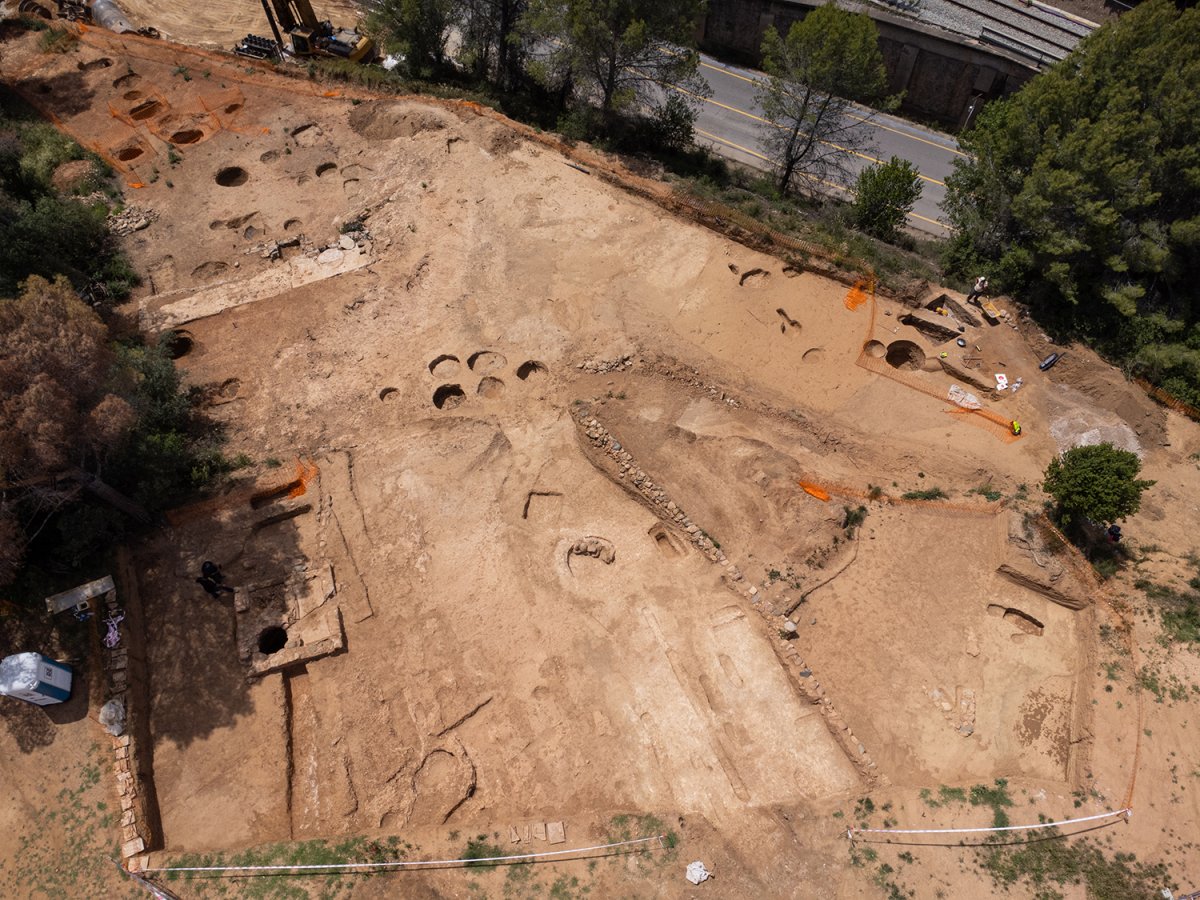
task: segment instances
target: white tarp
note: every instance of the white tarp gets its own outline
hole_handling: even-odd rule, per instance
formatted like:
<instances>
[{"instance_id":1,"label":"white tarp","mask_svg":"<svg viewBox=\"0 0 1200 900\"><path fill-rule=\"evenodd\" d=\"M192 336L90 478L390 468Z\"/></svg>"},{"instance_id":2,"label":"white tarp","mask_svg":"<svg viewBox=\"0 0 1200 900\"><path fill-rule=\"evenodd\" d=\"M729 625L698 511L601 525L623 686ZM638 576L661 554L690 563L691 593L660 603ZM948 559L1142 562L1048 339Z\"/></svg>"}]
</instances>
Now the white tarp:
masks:
<instances>
[{"instance_id":1,"label":"white tarp","mask_svg":"<svg viewBox=\"0 0 1200 900\"><path fill-rule=\"evenodd\" d=\"M953 403L962 408L969 409L981 409L981 404L978 398L974 395L966 391L957 385L953 385L949 388L948 395L948 399Z\"/></svg>"},{"instance_id":2,"label":"white tarp","mask_svg":"<svg viewBox=\"0 0 1200 900\"><path fill-rule=\"evenodd\" d=\"M699 884L709 878L711 874L706 868L702 861L694 861L687 866L686 873L687 880L694 884Z\"/></svg>"}]
</instances>

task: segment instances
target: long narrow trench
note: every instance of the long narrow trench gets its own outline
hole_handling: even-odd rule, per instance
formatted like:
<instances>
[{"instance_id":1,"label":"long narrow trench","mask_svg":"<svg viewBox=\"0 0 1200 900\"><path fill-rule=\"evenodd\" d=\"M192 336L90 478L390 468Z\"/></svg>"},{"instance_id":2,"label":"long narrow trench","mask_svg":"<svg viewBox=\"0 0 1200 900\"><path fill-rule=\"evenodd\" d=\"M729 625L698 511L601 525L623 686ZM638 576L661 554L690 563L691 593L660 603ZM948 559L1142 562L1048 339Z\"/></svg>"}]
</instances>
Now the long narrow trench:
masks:
<instances>
[{"instance_id":1,"label":"long narrow trench","mask_svg":"<svg viewBox=\"0 0 1200 900\"><path fill-rule=\"evenodd\" d=\"M312 700L308 673L305 666L285 675L285 697L287 705L288 749L288 808L292 840L316 836L320 801L319 788L317 746L318 724L316 710Z\"/></svg>"}]
</instances>

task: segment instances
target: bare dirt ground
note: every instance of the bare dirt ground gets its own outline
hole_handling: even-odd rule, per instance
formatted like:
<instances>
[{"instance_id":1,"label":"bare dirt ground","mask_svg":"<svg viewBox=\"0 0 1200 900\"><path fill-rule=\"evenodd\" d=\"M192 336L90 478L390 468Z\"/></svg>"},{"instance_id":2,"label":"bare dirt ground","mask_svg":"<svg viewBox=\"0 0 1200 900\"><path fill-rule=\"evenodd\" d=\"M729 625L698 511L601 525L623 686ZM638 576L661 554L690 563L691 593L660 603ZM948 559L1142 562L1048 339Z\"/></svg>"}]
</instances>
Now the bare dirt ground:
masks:
<instances>
[{"instance_id":1,"label":"bare dirt ground","mask_svg":"<svg viewBox=\"0 0 1200 900\"><path fill-rule=\"evenodd\" d=\"M672 853L535 870L410 872L342 885L353 896L577 896L882 896L890 883L917 896L982 896L998 889L962 847L849 845L846 825L986 826L988 811L938 793L1007 778L1015 824L1120 808L1136 766L1133 820L1098 832L1108 849L1166 863L1182 888L1199 858L1190 836L1199 817L1188 726L1200 681L1195 655L1156 646L1157 619L1136 618L1139 659L1186 688L1156 703L1112 636L1116 621L1087 578L1048 556L1025 522L1040 508L1039 472L1063 444L1102 426L1134 442L1157 485L1126 529L1142 547L1138 571L1184 581L1196 526L1198 428L1162 411L1083 349L1043 376L1046 342L1030 323L966 326L964 350L899 321L910 311L883 299L870 335L868 307L846 308L847 285L801 272L628 194L519 130L467 106L324 95L321 87L182 49L90 33L72 54L39 56L29 41L8 43L4 70L77 138L112 159L149 224L126 241L146 284L124 311L151 333L182 327L190 343L179 363L252 466L216 500L184 511L135 550L147 620L154 772L164 844L151 863L301 839L400 836L415 859L457 855L476 833L513 853L586 846L620 833L615 815L652 815L634 828L670 828L681 843ZM930 397L955 383L980 392L984 405L1025 425L1018 442ZM283 596L294 598L282 671L254 646ZM239 596L212 602L192 582L203 559L219 561ZM914 387L854 364L866 338L877 341ZM939 486L953 505L885 503L871 485L890 496ZM315 466L302 493L251 496L293 478L297 458ZM688 860L705 859L718 878L693 890L681 875ZM984 392L996 371L1025 379L1017 396ZM1129 571L1107 592L1140 611ZM841 487L827 504L800 490L798 481ZM537 826L563 821L566 842L551 845ZM794 606L799 637L784 642L777 629ZM972 489L1001 492L1009 507L990 505ZM18 851L10 832L0 847L10 866ZM855 529L846 514L862 504L867 518Z\"/></svg>"}]
</instances>

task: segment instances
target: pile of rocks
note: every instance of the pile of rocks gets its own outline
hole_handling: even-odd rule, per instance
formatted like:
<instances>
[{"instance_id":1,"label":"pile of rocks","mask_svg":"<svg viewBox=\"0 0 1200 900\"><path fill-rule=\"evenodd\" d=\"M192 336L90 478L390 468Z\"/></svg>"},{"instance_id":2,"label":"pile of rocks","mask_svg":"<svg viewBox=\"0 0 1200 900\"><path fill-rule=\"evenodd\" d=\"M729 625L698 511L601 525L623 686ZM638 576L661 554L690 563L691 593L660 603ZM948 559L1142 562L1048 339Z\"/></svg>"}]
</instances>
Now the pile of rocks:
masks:
<instances>
[{"instance_id":1,"label":"pile of rocks","mask_svg":"<svg viewBox=\"0 0 1200 900\"><path fill-rule=\"evenodd\" d=\"M603 374L616 371L625 371L631 368L633 364L633 354L627 354L613 359L604 359L594 358L586 360L577 364L576 368L590 374Z\"/></svg>"},{"instance_id":2,"label":"pile of rocks","mask_svg":"<svg viewBox=\"0 0 1200 900\"><path fill-rule=\"evenodd\" d=\"M120 804L121 854L127 865L146 850L150 835L145 819L145 800L142 796L137 755L138 748L129 731L132 715L129 685L129 658L125 643L128 632L114 592L108 595L106 624L113 623L110 627L115 628L120 638L105 653L105 669L107 674L109 702L116 701L124 710L124 724L123 733L111 735L117 791Z\"/></svg>"},{"instance_id":3,"label":"pile of rocks","mask_svg":"<svg viewBox=\"0 0 1200 900\"><path fill-rule=\"evenodd\" d=\"M134 205L128 205L119 212L111 213L105 221L111 233L118 235L127 235L146 228L159 217L155 210Z\"/></svg>"}]
</instances>

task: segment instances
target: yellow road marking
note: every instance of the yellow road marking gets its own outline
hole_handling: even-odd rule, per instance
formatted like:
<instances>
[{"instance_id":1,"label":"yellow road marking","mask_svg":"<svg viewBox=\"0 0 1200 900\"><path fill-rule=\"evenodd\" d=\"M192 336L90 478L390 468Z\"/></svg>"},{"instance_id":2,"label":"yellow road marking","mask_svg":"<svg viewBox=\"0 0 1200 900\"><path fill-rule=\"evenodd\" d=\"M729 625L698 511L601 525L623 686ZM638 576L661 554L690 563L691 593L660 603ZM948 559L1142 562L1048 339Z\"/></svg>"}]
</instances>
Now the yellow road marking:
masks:
<instances>
[{"instance_id":1,"label":"yellow road marking","mask_svg":"<svg viewBox=\"0 0 1200 900\"><path fill-rule=\"evenodd\" d=\"M770 163L771 159L759 152L700 129L694 129L696 134L718 143L738 150L749 155ZM851 193L847 188L839 184L815 178L814 176L804 175L803 177L848 195ZM943 223L911 211L907 216L939 227L947 231L952 230Z\"/></svg>"},{"instance_id":2,"label":"yellow road marking","mask_svg":"<svg viewBox=\"0 0 1200 900\"><path fill-rule=\"evenodd\" d=\"M765 124L780 128L764 118L746 111L694 93L671 84L671 88L681 93L746 117ZM831 142L820 141L822 144L876 164L882 164L884 160L846 148ZM941 181L925 175L918 172L918 177L922 180L945 188L945 183Z\"/></svg>"},{"instance_id":3,"label":"yellow road marking","mask_svg":"<svg viewBox=\"0 0 1200 900\"><path fill-rule=\"evenodd\" d=\"M877 128L896 134L905 138L947 151L961 157L966 158L967 154L945 145L883 124L876 120L871 120L870 124ZM701 61L700 65L705 68L720 72L729 76L757 86L762 83L760 79L755 79L709 63ZM868 122L864 117L851 115L857 122Z\"/></svg>"}]
</instances>

